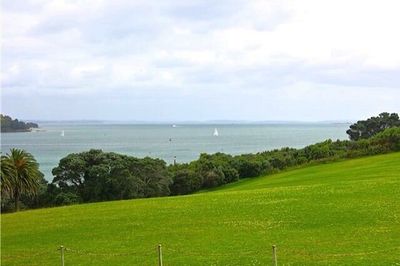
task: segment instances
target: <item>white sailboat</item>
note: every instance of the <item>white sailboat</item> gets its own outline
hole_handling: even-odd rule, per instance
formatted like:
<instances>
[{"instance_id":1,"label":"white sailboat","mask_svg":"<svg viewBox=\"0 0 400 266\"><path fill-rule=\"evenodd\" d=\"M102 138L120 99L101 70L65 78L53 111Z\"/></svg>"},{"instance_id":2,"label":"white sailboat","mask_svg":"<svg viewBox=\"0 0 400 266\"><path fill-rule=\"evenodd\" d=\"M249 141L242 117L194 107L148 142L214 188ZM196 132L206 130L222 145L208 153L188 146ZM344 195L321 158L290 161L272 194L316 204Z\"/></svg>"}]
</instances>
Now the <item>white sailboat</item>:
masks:
<instances>
[{"instance_id":1,"label":"white sailboat","mask_svg":"<svg viewBox=\"0 0 400 266\"><path fill-rule=\"evenodd\" d=\"M66 136L65 135L64 129L63 131L62 129L61 136L62 137Z\"/></svg>"},{"instance_id":2,"label":"white sailboat","mask_svg":"<svg viewBox=\"0 0 400 266\"><path fill-rule=\"evenodd\" d=\"M215 128L214 131L213 136L219 136L219 134L217 128Z\"/></svg>"}]
</instances>

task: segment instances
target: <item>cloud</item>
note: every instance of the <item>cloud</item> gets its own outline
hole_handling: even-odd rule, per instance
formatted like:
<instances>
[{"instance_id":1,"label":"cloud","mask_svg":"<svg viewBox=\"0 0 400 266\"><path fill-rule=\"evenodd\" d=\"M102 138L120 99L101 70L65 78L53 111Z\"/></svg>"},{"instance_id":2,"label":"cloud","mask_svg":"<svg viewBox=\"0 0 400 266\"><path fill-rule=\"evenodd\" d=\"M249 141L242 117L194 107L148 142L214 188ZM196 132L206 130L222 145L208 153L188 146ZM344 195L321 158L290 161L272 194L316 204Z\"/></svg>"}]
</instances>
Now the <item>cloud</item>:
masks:
<instances>
[{"instance_id":1,"label":"cloud","mask_svg":"<svg viewBox=\"0 0 400 266\"><path fill-rule=\"evenodd\" d=\"M60 114L49 110L67 108L78 98L82 97L82 104L73 105L80 110L64 113L65 119L80 118L101 118L106 116L153 120L195 119L291 119L300 114L316 118L336 114L341 117L356 117L369 109L372 116L377 109L399 111L400 107L393 99L400 98L400 37L397 33L400 19L397 13L400 4L395 0L371 1L318 1L314 0L298 1L243 1L191 1L169 0L165 1L123 0L116 1L17 0L2 2L3 41L2 46L2 89L3 111L22 117L37 118L56 118ZM349 105L353 106L347 115L340 115L344 94ZM202 110L208 103L216 105L217 112ZM33 111L27 102L30 97L39 103ZM325 95L331 95L329 104L318 101ZM254 103L262 105L263 115L259 115ZM104 103L115 111L109 113L102 107ZM379 98L379 108L375 108L373 100ZM149 112L156 105L161 111ZM248 107L238 112L237 105ZM94 96L94 100L88 102L83 99ZM310 116L319 107L321 112ZM381 91L385 96L377 97ZM296 106L296 110L287 106Z\"/></svg>"}]
</instances>

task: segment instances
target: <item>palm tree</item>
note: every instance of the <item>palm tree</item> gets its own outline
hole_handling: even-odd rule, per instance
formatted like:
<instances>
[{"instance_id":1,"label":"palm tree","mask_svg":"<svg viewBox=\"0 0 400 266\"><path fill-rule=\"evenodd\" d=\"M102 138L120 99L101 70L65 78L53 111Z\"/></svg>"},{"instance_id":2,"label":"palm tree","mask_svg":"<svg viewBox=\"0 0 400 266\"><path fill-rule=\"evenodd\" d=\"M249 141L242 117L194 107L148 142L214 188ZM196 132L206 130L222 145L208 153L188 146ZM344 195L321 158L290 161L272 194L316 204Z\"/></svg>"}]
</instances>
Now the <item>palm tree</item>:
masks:
<instances>
[{"instance_id":1,"label":"palm tree","mask_svg":"<svg viewBox=\"0 0 400 266\"><path fill-rule=\"evenodd\" d=\"M1 157L0 172L1 182L0 180L1 187L1 191L2 195L4 195L8 193L10 189L11 186L10 181L10 174L11 168L6 156L2 155Z\"/></svg>"},{"instance_id":2,"label":"palm tree","mask_svg":"<svg viewBox=\"0 0 400 266\"><path fill-rule=\"evenodd\" d=\"M39 170L39 165L31 154L21 149L12 149L6 155L1 157L1 181L2 191L8 194L10 198L14 201L15 211L19 211L19 203L21 195L31 196L36 194L39 188L40 180L42 174Z\"/></svg>"}]
</instances>

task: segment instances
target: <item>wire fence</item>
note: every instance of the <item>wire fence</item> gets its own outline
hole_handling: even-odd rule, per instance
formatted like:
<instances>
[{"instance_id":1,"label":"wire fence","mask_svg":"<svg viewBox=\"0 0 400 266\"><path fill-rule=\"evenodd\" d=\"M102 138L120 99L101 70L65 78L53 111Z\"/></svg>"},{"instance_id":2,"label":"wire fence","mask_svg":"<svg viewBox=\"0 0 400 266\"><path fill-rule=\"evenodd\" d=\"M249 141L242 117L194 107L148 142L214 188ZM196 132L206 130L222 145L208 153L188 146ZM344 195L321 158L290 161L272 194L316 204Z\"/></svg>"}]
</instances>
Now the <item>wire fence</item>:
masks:
<instances>
[{"instance_id":1,"label":"wire fence","mask_svg":"<svg viewBox=\"0 0 400 266\"><path fill-rule=\"evenodd\" d=\"M100 256L109 257L128 256L143 256L152 255L156 252L155 251L143 252L132 252L112 253L109 252L105 253L92 252L83 250L79 250L67 248L64 248L64 252L67 253L71 253L75 254L79 256L94 256L98 257Z\"/></svg>"},{"instance_id":2,"label":"wire fence","mask_svg":"<svg viewBox=\"0 0 400 266\"><path fill-rule=\"evenodd\" d=\"M182 254L186 256L207 257L229 257L238 256L242 257L247 256L259 256L262 252L252 251L236 251L233 253L218 253L216 252L204 254L204 252L195 252L193 251L189 252L175 249L168 247L164 249L160 243L154 250L150 250L145 252L123 252L119 253L101 252L94 252L83 250L74 249L62 246L56 250L60 251L61 266L65 266L65 257L67 253L71 253L75 254L79 256L91 256L100 257L104 256L108 257L131 256L146 256L157 255L158 259L158 265L161 266L163 265L163 252L170 253L178 254ZM277 266L277 261L276 247L274 244L272 247L272 265Z\"/></svg>"},{"instance_id":3,"label":"wire fence","mask_svg":"<svg viewBox=\"0 0 400 266\"><path fill-rule=\"evenodd\" d=\"M60 257L60 266L65 266L71 256L85 256L102 258L111 257L132 257L136 259L140 257L152 257L157 258L159 266L163 266L163 254L164 252L167 258L170 255L175 256L178 254L181 256L188 256L208 258L221 258L230 257L235 258L252 257L257 258L270 256L271 260L271 265L278 266L278 255L277 248L274 244L268 253L265 249L248 251L242 250L236 250L233 252L214 252L194 251L196 250L188 251L187 249L183 250L166 246L162 246L160 244L148 250L123 252L113 252L110 250L105 250L94 252L89 250L72 248L61 246L57 249L40 251L35 253L28 252L21 254L6 257L16 259L32 259L36 257L43 256ZM379 249L366 252L356 252L337 254L323 254L325 259L331 257L364 256L372 255L374 254L391 252L400 250L400 246L383 250ZM315 254L302 254L307 257L312 256L315 260L319 256Z\"/></svg>"}]
</instances>

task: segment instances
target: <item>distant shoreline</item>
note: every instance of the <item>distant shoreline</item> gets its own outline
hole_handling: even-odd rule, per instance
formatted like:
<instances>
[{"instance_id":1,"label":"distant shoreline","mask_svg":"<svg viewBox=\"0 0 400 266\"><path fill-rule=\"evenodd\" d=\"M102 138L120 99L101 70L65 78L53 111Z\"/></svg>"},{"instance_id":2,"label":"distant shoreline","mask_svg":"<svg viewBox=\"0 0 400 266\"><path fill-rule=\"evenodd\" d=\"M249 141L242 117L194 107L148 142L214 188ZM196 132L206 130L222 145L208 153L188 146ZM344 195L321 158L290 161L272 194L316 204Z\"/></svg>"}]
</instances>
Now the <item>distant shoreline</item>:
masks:
<instances>
[{"instance_id":1,"label":"distant shoreline","mask_svg":"<svg viewBox=\"0 0 400 266\"><path fill-rule=\"evenodd\" d=\"M56 124L65 125L158 125L163 125L170 126L177 125L175 126L190 125L246 125L310 125L349 125L353 122L329 121L319 121L315 122L301 121L253 121L255 122L247 121L203 121L196 121L164 122L153 122L131 121L74 121L40 121L38 120L34 122L39 122L42 126L50 124L52 125Z\"/></svg>"},{"instance_id":2,"label":"distant shoreline","mask_svg":"<svg viewBox=\"0 0 400 266\"><path fill-rule=\"evenodd\" d=\"M27 132L31 132L33 128L39 128L38 124L30 122L26 122L16 119L11 118L11 117L6 115L0 114L1 122L1 133L16 133Z\"/></svg>"},{"instance_id":3,"label":"distant shoreline","mask_svg":"<svg viewBox=\"0 0 400 266\"><path fill-rule=\"evenodd\" d=\"M45 132L48 130L41 128L28 128L30 129L25 129L10 131L1 131L1 133L20 133L37 132Z\"/></svg>"},{"instance_id":4,"label":"distant shoreline","mask_svg":"<svg viewBox=\"0 0 400 266\"><path fill-rule=\"evenodd\" d=\"M1 133L23 133L32 132L32 129L24 129L22 130L5 131L1 131Z\"/></svg>"}]
</instances>

